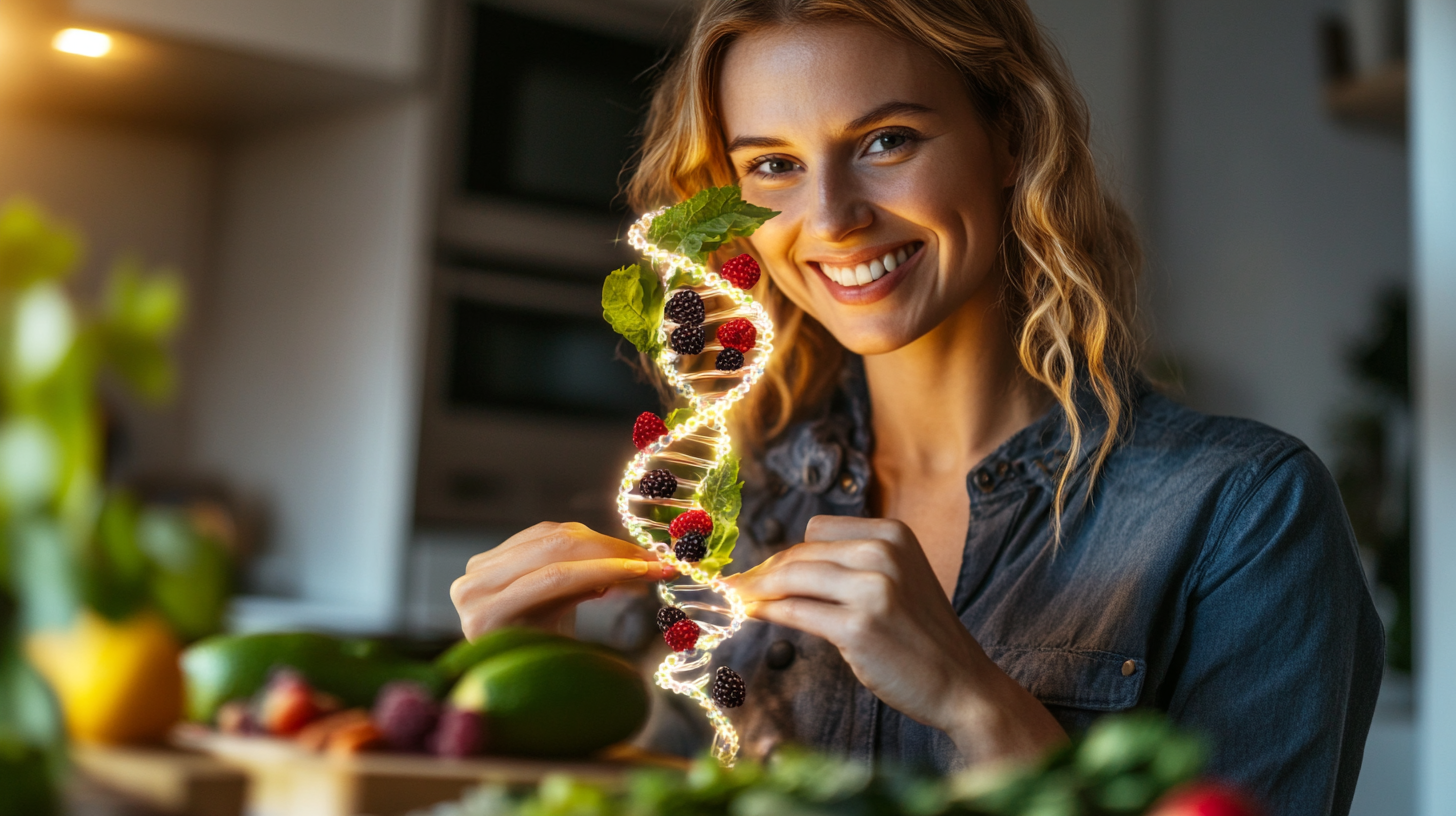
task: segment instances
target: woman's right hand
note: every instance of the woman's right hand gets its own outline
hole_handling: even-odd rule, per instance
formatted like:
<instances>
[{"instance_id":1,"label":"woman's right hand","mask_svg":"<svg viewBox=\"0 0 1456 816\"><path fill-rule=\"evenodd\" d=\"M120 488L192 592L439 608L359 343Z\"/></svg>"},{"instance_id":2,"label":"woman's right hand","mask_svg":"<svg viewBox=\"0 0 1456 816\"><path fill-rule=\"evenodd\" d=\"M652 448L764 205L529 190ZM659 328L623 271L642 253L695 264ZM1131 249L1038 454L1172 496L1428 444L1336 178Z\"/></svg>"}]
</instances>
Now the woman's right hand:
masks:
<instances>
[{"instance_id":1,"label":"woman's right hand","mask_svg":"<svg viewBox=\"0 0 1456 816\"><path fill-rule=\"evenodd\" d=\"M658 581L676 575L672 568L656 560L655 554L622 540L603 535L577 523L543 522L515 535L493 549L471 557L464 575L453 582L450 593L466 638L472 640L503 625L522 625L560 632L578 603L599 597L616 584L637 581Z\"/></svg>"}]
</instances>

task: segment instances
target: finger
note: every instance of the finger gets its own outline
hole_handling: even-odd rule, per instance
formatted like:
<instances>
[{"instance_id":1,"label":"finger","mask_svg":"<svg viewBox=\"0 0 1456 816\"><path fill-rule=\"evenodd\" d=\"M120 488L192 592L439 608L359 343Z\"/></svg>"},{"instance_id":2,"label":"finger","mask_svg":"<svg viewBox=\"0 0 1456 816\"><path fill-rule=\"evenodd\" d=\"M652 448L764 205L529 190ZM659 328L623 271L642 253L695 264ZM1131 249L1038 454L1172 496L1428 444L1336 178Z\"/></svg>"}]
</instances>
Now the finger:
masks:
<instances>
[{"instance_id":1,"label":"finger","mask_svg":"<svg viewBox=\"0 0 1456 816\"><path fill-rule=\"evenodd\" d=\"M829 561L795 561L756 575L744 574L734 585L740 596L750 602L801 597L866 608L876 611L884 611L893 592L894 583L882 573L854 569Z\"/></svg>"},{"instance_id":2,"label":"finger","mask_svg":"<svg viewBox=\"0 0 1456 816\"><path fill-rule=\"evenodd\" d=\"M555 562L616 558L657 561L656 554L631 543L598 533L583 525L572 523L561 524L543 523L517 534L493 549L472 557L466 566L466 573L487 572L495 574L498 586L505 586L520 577Z\"/></svg>"},{"instance_id":3,"label":"finger","mask_svg":"<svg viewBox=\"0 0 1456 816\"><path fill-rule=\"evenodd\" d=\"M747 614L758 620L783 626L817 636L837 645L845 641L844 633L849 627L850 612L842 605L806 598L791 598L778 600L760 601L748 605Z\"/></svg>"},{"instance_id":4,"label":"finger","mask_svg":"<svg viewBox=\"0 0 1456 816\"><path fill-rule=\"evenodd\" d=\"M661 580L673 572L664 565L635 559L614 559L570 562L557 562L534 571L503 588L497 588L482 574L464 575L452 584L451 596L467 635L472 631L485 631L546 607L565 607L577 602L581 596L588 596L619 583Z\"/></svg>"},{"instance_id":5,"label":"finger","mask_svg":"<svg viewBox=\"0 0 1456 816\"><path fill-rule=\"evenodd\" d=\"M879 571L897 578L899 572L895 559L897 553L891 544L877 539L859 539L818 542L808 542L787 548L741 575L753 575L773 571L787 564L802 561L829 561L857 569Z\"/></svg>"},{"instance_id":6,"label":"finger","mask_svg":"<svg viewBox=\"0 0 1456 816\"><path fill-rule=\"evenodd\" d=\"M806 527L805 542L816 542L852 539L880 539L899 545L916 542L914 535L904 523L894 519L881 519L847 516L836 516L823 515L812 517Z\"/></svg>"}]
</instances>

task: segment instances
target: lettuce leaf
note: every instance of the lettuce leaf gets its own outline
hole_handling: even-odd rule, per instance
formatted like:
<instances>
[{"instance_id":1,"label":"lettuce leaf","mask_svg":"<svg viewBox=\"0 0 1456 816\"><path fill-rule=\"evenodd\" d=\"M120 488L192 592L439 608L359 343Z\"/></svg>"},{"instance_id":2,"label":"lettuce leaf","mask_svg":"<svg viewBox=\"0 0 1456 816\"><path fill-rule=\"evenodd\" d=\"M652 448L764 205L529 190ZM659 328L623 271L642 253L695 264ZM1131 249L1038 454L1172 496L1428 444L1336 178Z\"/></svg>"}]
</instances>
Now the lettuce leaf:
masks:
<instances>
[{"instance_id":1,"label":"lettuce leaf","mask_svg":"<svg viewBox=\"0 0 1456 816\"><path fill-rule=\"evenodd\" d=\"M629 341L640 351L653 356L662 348L658 338L658 330L663 319L664 293L659 277L653 270L634 264L613 271L606 279L602 293L603 317L617 332Z\"/></svg>"}]
</instances>

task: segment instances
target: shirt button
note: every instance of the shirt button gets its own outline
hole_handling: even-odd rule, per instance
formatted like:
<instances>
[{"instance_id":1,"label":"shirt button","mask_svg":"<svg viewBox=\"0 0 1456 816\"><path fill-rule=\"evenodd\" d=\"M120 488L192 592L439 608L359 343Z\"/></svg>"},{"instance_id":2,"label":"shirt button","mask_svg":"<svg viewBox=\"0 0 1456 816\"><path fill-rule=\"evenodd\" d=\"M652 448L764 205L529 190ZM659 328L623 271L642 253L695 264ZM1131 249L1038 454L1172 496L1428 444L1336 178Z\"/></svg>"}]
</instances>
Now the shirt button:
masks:
<instances>
[{"instance_id":1,"label":"shirt button","mask_svg":"<svg viewBox=\"0 0 1456 816\"><path fill-rule=\"evenodd\" d=\"M795 649L792 643L786 640L778 640L769 647L766 656L766 664L770 669L781 670L788 668L794 661L796 656Z\"/></svg>"},{"instance_id":2,"label":"shirt button","mask_svg":"<svg viewBox=\"0 0 1456 816\"><path fill-rule=\"evenodd\" d=\"M1126 660L1122 666L1122 673L1124 677L1131 677L1137 670L1136 662L1133 660Z\"/></svg>"},{"instance_id":3,"label":"shirt button","mask_svg":"<svg viewBox=\"0 0 1456 816\"><path fill-rule=\"evenodd\" d=\"M976 486L983 492L990 492L994 486L994 478L988 470L982 469L976 472L974 479Z\"/></svg>"},{"instance_id":4,"label":"shirt button","mask_svg":"<svg viewBox=\"0 0 1456 816\"><path fill-rule=\"evenodd\" d=\"M852 495L858 491L859 487L854 478L851 474L844 474L840 480L840 486L845 492Z\"/></svg>"}]
</instances>

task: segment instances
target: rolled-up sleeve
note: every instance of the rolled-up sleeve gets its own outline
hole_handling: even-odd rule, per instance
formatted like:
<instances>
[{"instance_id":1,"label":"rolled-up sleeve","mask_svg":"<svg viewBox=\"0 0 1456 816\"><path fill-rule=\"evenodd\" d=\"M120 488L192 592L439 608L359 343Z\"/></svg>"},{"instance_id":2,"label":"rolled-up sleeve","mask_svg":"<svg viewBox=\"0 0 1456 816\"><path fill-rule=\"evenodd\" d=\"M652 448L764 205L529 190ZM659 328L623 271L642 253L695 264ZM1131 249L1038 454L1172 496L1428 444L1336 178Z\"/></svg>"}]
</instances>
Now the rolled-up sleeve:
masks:
<instances>
[{"instance_id":1,"label":"rolled-up sleeve","mask_svg":"<svg viewBox=\"0 0 1456 816\"><path fill-rule=\"evenodd\" d=\"M1300 447L1265 465L1230 506L1232 510L1215 529L1190 582L1190 594L1172 690L1166 704L1175 721L1206 734L1214 750L1208 773L1239 785L1264 799L1272 812L1288 816L1348 814L1380 682L1384 652L1383 632L1367 587L1346 513L1332 478L1313 452Z\"/></svg>"}]
</instances>

